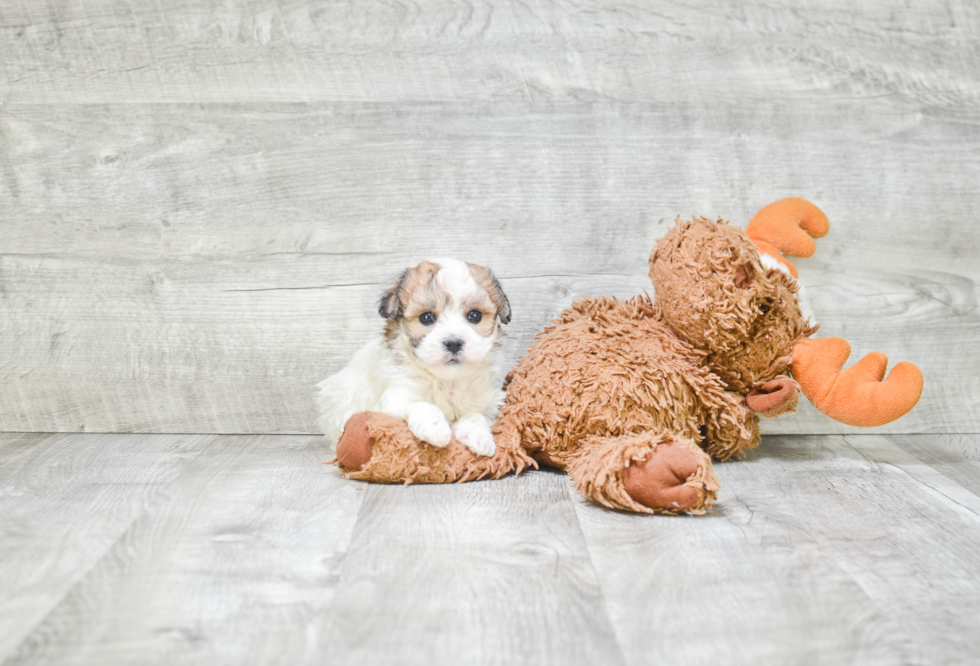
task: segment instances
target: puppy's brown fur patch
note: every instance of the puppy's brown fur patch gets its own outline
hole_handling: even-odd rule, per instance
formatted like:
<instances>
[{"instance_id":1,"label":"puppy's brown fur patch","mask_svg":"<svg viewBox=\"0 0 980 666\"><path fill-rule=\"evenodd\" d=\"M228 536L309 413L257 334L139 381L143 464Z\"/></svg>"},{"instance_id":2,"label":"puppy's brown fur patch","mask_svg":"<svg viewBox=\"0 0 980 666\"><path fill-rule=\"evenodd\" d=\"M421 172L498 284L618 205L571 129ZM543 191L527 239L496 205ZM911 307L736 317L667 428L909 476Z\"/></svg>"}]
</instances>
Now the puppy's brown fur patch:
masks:
<instances>
[{"instance_id":1,"label":"puppy's brown fur patch","mask_svg":"<svg viewBox=\"0 0 980 666\"><path fill-rule=\"evenodd\" d=\"M510 323L511 318L511 310L509 302L500 284L488 268L468 263L470 271L476 281L487 292L493 311L483 310L484 315L499 316L502 324Z\"/></svg>"},{"instance_id":2,"label":"puppy's brown fur patch","mask_svg":"<svg viewBox=\"0 0 980 666\"><path fill-rule=\"evenodd\" d=\"M393 340L404 331L413 347L417 347L429 331L429 326L422 323L419 317L426 312L431 312L438 319L450 304L448 295L437 286L435 278L441 268L440 264L427 261L403 272L394 286L382 296L379 305L379 313L388 320L385 335L388 340ZM510 304L499 283L488 269L474 264L466 263L471 275L481 288L480 292L470 296L459 306L464 315L475 309L482 314L481 322L471 326L482 336L489 337L495 333L497 316L505 324L510 321L511 313Z\"/></svg>"},{"instance_id":3,"label":"puppy's brown fur patch","mask_svg":"<svg viewBox=\"0 0 980 666\"><path fill-rule=\"evenodd\" d=\"M435 314L445 306L446 296L435 286L435 277L442 266L433 262L426 261L413 268L406 269L399 278L395 285L382 296L379 305L379 313L387 319L386 338L393 339L404 329L407 333L413 346L417 346L419 341L425 336L427 327L418 321L418 317L425 311L431 311Z\"/></svg>"},{"instance_id":4,"label":"puppy's brown fur patch","mask_svg":"<svg viewBox=\"0 0 980 666\"><path fill-rule=\"evenodd\" d=\"M407 305L414 295L424 290L431 290L436 275L441 267L433 262L423 262L416 267L407 269L403 272L394 286L382 295L379 304L379 314L386 319L390 319L403 316Z\"/></svg>"}]
</instances>

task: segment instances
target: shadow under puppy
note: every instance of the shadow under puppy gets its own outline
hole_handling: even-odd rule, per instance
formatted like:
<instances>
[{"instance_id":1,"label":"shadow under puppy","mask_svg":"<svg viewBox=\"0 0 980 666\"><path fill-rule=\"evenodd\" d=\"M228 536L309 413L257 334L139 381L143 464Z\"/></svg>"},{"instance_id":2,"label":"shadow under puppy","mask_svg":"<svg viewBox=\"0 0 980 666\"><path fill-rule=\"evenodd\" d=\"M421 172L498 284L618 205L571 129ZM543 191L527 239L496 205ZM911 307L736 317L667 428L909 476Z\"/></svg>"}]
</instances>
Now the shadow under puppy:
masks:
<instances>
[{"instance_id":1,"label":"shadow under puppy","mask_svg":"<svg viewBox=\"0 0 980 666\"><path fill-rule=\"evenodd\" d=\"M387 291L380 300L379 313L387 320L383 335L365 345L342 370L318 384L319 426L333 447L350 418L360 412L377 411L406 423L411 434L429 445L420 450L414 440L400 464L412 465L416 474L437 461L441 464L461 445L480 457L494 456L497 450L491 428L504 399L493 355L503 334L500 325L510 322L511 310L507 297L489 269L449 258L427 261L404 271L393 288ZM514 464L510 455L503 455L508 466ZM349 467L355 461L346 459L339 462Z\"/></svg>"}]
</instances>

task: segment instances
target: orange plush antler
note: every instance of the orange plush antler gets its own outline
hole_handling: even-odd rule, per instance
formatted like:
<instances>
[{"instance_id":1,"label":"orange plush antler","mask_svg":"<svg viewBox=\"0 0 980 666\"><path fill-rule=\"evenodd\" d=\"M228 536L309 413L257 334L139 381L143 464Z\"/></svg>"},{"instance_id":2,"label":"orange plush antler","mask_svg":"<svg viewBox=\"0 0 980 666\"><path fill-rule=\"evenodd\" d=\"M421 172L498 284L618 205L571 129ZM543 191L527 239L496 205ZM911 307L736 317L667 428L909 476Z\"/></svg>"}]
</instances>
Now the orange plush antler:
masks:
<instances>
[{"instance_id":1,"label":"orange plush antler","mask_svg":"<svg viewBox=\"0 0 980 666\"><path fill-rule=\"evenodd\" d=\"M813 239L825 236L829 230L829 222L827 216L817 206L802 198L790 197L772 203L759 210L746 227L745 232L762 253L770 256L786 266L794 276L798 276L797 270L791 262L784 258L783 254L800 257L809 257L814 253L816 246Z\"/></svg>"},{"instance_id":2,"label":"orange plush antler","mask_svg":"<svg viewBox=\"0 0 980 666\"><path fill-rule=\"evenodd\" d=\"M848 425L868 427L886 424L900 417L913 408L920 398L923 386L922 372L914 365L903 361L894 366L887 378L883 380L887 364L887 356L877 352L870 353L846 370L841 370L851 351L849 343L842 338L826 338L814 340L803 338L794 347L791 370L803 393L822 412L834 419Z\"/></svg>"}]
</instances>

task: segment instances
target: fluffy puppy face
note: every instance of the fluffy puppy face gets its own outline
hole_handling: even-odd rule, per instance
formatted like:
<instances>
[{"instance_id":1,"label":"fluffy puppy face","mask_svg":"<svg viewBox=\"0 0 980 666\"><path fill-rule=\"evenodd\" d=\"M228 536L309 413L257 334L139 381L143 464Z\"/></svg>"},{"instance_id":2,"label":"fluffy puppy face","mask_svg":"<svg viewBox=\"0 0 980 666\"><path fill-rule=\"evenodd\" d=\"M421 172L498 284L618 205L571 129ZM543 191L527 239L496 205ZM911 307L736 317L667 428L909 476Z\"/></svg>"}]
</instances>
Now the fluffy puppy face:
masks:
<instances>
[{"instance_id":1,"label":"fluffy puppy face","mask_svg":"<svg viewBox=\"0 0 980 666\"><path fill-rule=\"evenodd\" d=\"M500 285L488 269L453 259L425 262L405 271L394 286L382 296L378 312L388 320L386 336L390 342L415 358L435 376L446 379L464 376L472 372L483 363L495 346L501 334L497 321L508 324L511 314L510 305Z\"/></svg>"}]
</instances>

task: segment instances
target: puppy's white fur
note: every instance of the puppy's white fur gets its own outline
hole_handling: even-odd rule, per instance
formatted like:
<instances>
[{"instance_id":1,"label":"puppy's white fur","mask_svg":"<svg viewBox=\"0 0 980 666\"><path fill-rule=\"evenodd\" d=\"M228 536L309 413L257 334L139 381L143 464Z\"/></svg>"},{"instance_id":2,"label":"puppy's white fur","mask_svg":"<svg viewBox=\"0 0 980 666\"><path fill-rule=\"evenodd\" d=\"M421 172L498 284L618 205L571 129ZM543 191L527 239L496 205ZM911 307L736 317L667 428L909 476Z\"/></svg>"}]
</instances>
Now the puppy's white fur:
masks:
<instances>
[{"instance_id":1,"label":"puppy's white fur","mask_svg":"<svg viewBox=\"0 0 980 666\"><path fill-rule=\"evenodd\" d=\"M400 321L389 322L388 334L366 343L343 369L318 384L319 426L331 447L335 446L346 422L354 414L366 410L380 411L405 420L414 435L433 446L446 447L454 433L459 441L479 455L492 455L496 450L490 428L504 399L493 357L502 333L497 318L506 323L510 318L509 305L489 271L485 272L496 288L495 305L504 305L482 315L493 317L492 331L485 335L467 319L469 305L477 301L488 302L490 293L473 272L480 269L455 259L437 259L438 270L432 278L427 292L437 295L442 305L434 323L423 328L418 323L414 327L425 331L424 337L412 338ZM463 343L455 354L446 343ZM398 317L405 315L401 302Z\"/></svg>"}]
</instances>

